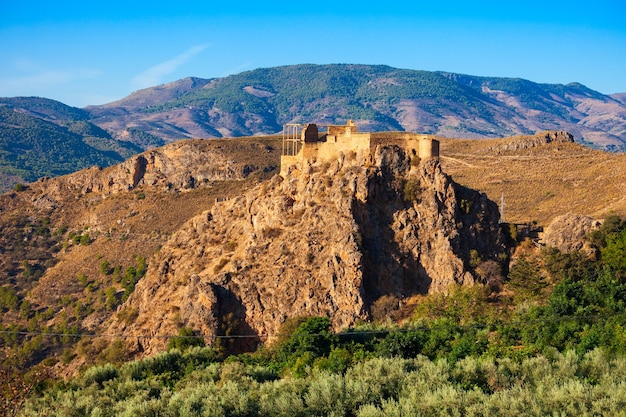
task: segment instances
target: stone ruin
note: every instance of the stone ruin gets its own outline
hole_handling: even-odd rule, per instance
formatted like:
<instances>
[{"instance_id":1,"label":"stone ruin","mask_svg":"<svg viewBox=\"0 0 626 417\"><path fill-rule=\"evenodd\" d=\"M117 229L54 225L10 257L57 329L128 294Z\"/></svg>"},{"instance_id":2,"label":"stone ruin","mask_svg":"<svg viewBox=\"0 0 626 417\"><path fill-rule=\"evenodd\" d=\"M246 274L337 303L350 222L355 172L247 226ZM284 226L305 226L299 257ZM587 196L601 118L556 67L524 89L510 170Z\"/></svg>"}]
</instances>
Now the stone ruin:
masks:
<instances>
[{"instance_id":1,"label":"stone ruin","mask_svg":"<svg viewBox=\"0 0 626 417\"><path fill-rule=\"evenodd\" d=\"M290 166L306 161L311 162L328 162L353 152L358 156L370 156L374 154L377 146L395 145L404 149L411 158L418 158L422 159L439 157L439 141L427 135L404 132L390 133L388 137L373 139L370 133L360 133L356 124L349 120L346 125L329 125L305 124L287 124L283 126L283 148L281 158L281 176L285 177ZM318 127L326 128L325 132Z\"/></svg>"}]
</instances>

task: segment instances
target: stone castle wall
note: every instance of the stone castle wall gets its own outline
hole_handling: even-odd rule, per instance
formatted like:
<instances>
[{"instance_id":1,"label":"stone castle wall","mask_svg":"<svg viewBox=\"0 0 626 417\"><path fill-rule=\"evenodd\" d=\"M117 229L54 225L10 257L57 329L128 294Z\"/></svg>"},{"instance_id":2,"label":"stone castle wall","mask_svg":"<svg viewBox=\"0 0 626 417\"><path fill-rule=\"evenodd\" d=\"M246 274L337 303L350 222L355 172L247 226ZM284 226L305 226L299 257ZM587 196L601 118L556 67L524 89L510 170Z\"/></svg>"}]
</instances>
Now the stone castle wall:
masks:
<instances>
[{"instance_id":1,"label":"stone castle wall","mask_svg":"<svg viewBox=\"0 0 626 417\"><path fill-rule=\"evenodd\" d=\"M304 160L312 162L330 162L338 158L342 154L354 153L358 157L372 155L377 146L395 145L405 150L410 156L425 159L439 156L439 142L431 137L412 133L404 133L400 132L390 137L373 139L370 133L358 133L357 126L350 122L345 126L328 126L328 133L324 135L319 134L316 124L308 125L302 131L300 142L301 146L300 151L295 155L282 155L281 160L281 175L285 176L290 166L300 163Z\"/></svg>"}]
</instances>

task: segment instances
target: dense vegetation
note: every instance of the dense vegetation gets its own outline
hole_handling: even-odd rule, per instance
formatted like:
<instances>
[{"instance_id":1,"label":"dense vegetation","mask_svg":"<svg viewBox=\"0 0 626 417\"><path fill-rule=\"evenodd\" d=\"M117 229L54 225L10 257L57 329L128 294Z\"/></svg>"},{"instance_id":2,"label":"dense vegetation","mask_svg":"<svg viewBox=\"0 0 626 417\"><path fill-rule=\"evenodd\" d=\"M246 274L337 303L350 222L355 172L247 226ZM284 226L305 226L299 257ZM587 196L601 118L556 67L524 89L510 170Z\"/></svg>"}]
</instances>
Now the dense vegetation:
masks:
<instances>
[{"instance_id":1,"label":"dense vegetation","mask_svg":"<svg viewBox=\"0 0 626 417\"><path fill-rule=\"evenodd\" d=\"M401 326L381 319L337 334L330 331L330 321L324 317L294 318L285 322L275 343L248 354L228 355L229 349L238 340L231 335L220 338L213 348L203 347L204 340L186 327L170 343L171 350L151 358L115 365L110 359L123 355L123 340L112 343L108 355L100 354L99 365L89 368L77 379L54 384L42 378L28 387L35 393L22 410L23 415L73 415L260 416L279 415L300 416L505 415L620 415L626 403L624 383L626 376L626 222L612 215L588 238L598 251L594 254L564 253L549 247L536 253L528 242L522 242L506 279L493 277L487 286L451 288L448 295L428 295L418 302L411 319ZM485 264L477 266L486 270L494 266Z\"/></svg>"},{"instance_id":2,"label":"dense vegetation","mask_svg":"<svg viewBox=\"0 0 626 417\"><path fill-rule=\"evenodd\" d=\"M107 166L120 162L141 150L133 144L113 139L108 133L87 121L88 113L83 110L70 107L52 100L31 98L0 99L0 174L20 179L25 182L32 182L43 176L56 176L71 173L92 165ZM0 184L0 191L5 191L14 184Z\"/></svg>"},{"instance_id":3,"label":"dense vegetation","mask_svg":"<svg viewBox=\"0 0 626 417\"><path fill-rule=\"evenodd\" d=\"M128 363L118 368L110 365L91 368L80 378L48 391L44 397L30 402L22 414L28 416L284 416L357 416L361 417L439 415L498 416L541 415L620 415L626 402L626 392L623 388L623 381L626 376L626 360L612 359L597 349L581 357L572 352L558 353L516 361L508 358L468 357L453 363L443 360L433 361L420 355L410 359L381 357L366 358L339 370L315 368L304 378L281 378L268 367L246 363L240 360L218 361L213 351L207 348L192 348L183 353L175 349L150 359Z\"/></svg>"}]
</instances>

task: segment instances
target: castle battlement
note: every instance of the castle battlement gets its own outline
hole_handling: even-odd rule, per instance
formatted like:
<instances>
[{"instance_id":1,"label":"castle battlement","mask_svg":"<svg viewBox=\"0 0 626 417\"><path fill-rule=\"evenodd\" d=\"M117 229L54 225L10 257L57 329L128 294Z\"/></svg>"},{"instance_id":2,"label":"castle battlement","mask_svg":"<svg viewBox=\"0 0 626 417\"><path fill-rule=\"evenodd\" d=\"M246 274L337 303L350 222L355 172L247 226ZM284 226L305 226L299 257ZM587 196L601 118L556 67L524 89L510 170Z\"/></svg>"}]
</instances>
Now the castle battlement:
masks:
<instances>
[{"instance_id":1,"label":"castle battlement","mask_svg":"<svg viewBox=\"0 0 626 417\"><path fill-rule=\"evenodd\" d=\"M342 154L352 152L369 156L373 154L377 146L396 145L402 148L413 158L427 159L439 156L439 141L425 135L403 132L396 133L384 138L372 138L370 133L358 133L358 126L349 119L346 125L289 124L283 125L283 149L281 159L281 175L285 176L290 166L300 163L304 160L322 162L335 160ZM326 131L320 131L321 127Z\"/></svg>"}]
</instances>

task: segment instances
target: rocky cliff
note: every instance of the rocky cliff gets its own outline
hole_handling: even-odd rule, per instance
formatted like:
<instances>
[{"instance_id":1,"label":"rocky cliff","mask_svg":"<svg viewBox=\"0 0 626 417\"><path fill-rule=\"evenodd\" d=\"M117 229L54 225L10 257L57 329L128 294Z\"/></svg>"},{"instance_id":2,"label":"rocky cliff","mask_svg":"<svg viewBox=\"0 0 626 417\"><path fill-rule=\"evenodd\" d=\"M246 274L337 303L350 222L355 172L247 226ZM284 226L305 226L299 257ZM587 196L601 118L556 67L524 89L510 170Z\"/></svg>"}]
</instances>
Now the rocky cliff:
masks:
<instances>
[{"instance_id":1,"label":"rocky cliff","mask_svg":"<svg viewBox=\"0 0 626 417\"><path fill-rule=\"evenodd\" d=\"M473 269L480 261L495 260L504 251L498 225L498 207L482 194L455 184L441 169L437 159L412 160L398 147L380 147L364 160L343 155L332 163L305 163L292 167L285 179L278 176L233 199L215 204L212 209L191 219L177 231L150 261L148 271L111 323L109 332L158 336L176 334L183 325L209 338L230 334L271 337L288 317L315 315L329 316L336 330L370 318L372 304L382 296L393 295L399 299L420 293L446 291L452 283L471 285L481 279ZM165 346L166 339L153 337L137 340L135 348L151 354Z\"/></svg>"},{"instance_id":2,"label":"rocky cliff","mask_svg":"<svg viewBox=\"0 0 626 417\"><path fill-rule=\"evenodd\" d=\"M162 187L174 190L192 189L200 184L211 181L240 180L259 168L258 163L265 164L264 170L276 169L278 157L272 145L279 144L279 141L248 141L245 151L234 156L233 146L223 147L224 141L185 140L176 142L160 148L149 150L132 157L120 164L104 169L96 166L67 176L60 177L51 181L45 178L38 182L44 182L47 198L54 199L56 194L60 197L67 194L80 195L92 193L100 195L128 191L141 185ZM270 158L263 158L262 154L267 154Z\"/></svg>"},{"instance_id":3,"label":"rocky cliff","mask_svg":"<svg viewBox=\"0 0 626 417\"><path fill-rule=\"evenodd\" d=\"M592 218L588 216L576 214L568 213L557 217L547 226L543 234L542 242L547 246L556 248L563 252L569 252L582 251L590 255L595 253L597 249L591 243L587 237L592 231L598 229L601 225L601 221Z\"/></svg>"}]
</instances>

